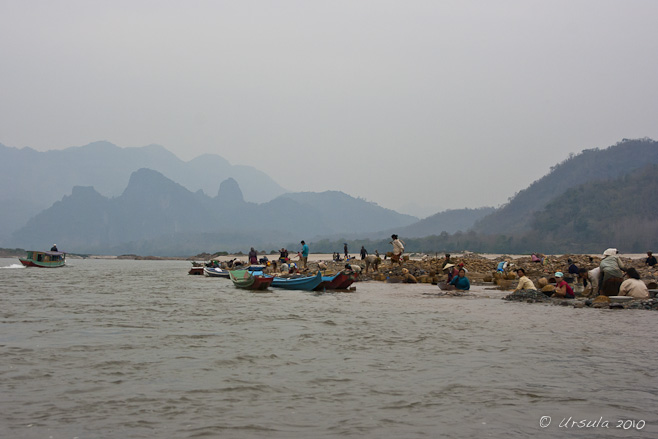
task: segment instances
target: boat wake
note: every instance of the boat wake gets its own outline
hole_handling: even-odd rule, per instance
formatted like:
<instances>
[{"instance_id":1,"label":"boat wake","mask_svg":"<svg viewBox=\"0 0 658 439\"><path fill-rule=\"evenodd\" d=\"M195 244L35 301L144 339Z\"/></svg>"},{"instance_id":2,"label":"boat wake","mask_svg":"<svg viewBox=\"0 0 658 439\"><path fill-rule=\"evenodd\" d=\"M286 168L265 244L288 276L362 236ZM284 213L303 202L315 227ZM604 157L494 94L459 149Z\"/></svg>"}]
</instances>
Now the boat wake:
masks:
<instances>
[{"instance_id":1,"label":"boat wake","mask_svg":"<svg viewBox=\"0 0 658 439\"><path fill-rule=\"evenodd\" d=\"M4 269L21 268L26 268L21 264L12 264L8 266L0 267L0 268Z\"/></svg>"}]
</instances>

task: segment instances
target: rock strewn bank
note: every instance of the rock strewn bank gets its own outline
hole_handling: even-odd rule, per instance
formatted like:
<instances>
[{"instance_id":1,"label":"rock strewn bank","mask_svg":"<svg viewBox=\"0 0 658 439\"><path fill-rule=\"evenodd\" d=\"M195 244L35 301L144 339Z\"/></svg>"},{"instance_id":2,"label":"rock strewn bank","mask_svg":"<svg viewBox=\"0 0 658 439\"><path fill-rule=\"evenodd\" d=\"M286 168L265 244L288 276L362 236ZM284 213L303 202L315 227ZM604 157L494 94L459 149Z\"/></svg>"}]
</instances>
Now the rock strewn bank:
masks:
<instances>
[{"instance_id":1,"label":"rock strewn bank","mask_svg":"<svg viewBox=\"0 0 658 439\"><path fill-rule=\"evenodd\" d=\"M547 256L543 262L533 262L530 256L514 257L504 255L494 260L471 252L450 259L453 264L464 263L464 267L468 270L467 276L473 285L491 286L503 291L510 291L515 288L518 280L514 272L516 268L522 268L539 289L539 279L544 278L551 279L556 271L561 271L567 274L569 258L580 268L592 269L598 267L601 260L601 256L575 255ZM357 265L361 267L360 281L384 281L394 283L407 281L408 275L412 275L419 283L437 283L445 280L446 275L441 268L445 258L424 257L406 260L401 265L392 265L390 259L382 260L377 270L365 274L365 261L353 259L348 262L353 266ZM598 299L589 299L585 297L578 297L574 299L555 299L548 296L541 291L529 290L522 290L504 297L504 300L531 303L542 303L566 306L600 308L658 310L658 299L632 300L626 303L612 303L604 296ZM655 287L658 270L646 266L643 259L621 258L626 267L635 267L645 282L651 287ZM346 262L323 261L309 263L309 271L315 271L320 267L326 267L326 273L334 273L343 269ZM495 278L494 274L498 263L506 259L510 264L507 276Z\"/></svg>"},{"instance_id":2,"label":"rock strewn bank","mask_svg":"<svg viewBox=\"0 0 658 439\"><path fill-rule=\"evenodd\" d=\"M633 309L658 310L658 299L654 298L632 300L625 303L617 303L611 302L609 298L605 296L600 296L596 299L582 298L571 299L553 298L546 296L543 292L534 290L520 290L502 298L504 300L531 303L546 303L563 306L572 306L576 308L582 308L586 307L597 308L620 309Z\"/></svg>"}]
</instances>

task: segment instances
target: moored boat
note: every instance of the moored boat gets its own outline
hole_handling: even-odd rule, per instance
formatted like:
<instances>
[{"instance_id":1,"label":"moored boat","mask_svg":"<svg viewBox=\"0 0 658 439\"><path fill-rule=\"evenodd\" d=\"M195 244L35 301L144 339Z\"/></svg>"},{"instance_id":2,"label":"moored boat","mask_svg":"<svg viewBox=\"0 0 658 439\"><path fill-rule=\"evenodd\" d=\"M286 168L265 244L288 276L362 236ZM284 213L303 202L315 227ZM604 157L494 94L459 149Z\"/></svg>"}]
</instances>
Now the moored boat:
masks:
<instances>
[{"instance_id":1,"label":"moored boat","mask_svg":"<svg viewBox=\"0 0 658 439\"><path fill-rule=\"evenodd\" d=\"M265 290L271 285L274 278L273 276L254 274L248 270L234 270L229 272L230 278L236 287L244 289L257 290Z\"/></svg>"},{"instance_id":2,"label":"moored boat","mask_svg":"<svg viewBox=\"0 0 658 439\"><path fill-rule=\"evenodd\" d=\"M201 264L196 262L192 262L192 267L189 271L188 274L193 275L204 275L204 266Z\"/></svg>"},{"instance_id":3,"label":"moored boat","mask_svg":"<svg viewBox=\"0 0 658 439\"><path fill-rule=\"evenodd\" d=\"M19 260L24 266L29 267L55 268L64 266L66 261L66 253L55 251L27 251L27 255L23 258L19 258Z\"/></svg>"},{"instance_id":4,"label":"moored boat","mask_svg":"<svg viewBox=\"0 0 658 439\"><path fill-rule=\"evenodd\" d=\"M218 267L203 267L203 272L205 276L214 277L219 277L228 279L229 277L229 271L227 270L222 269Z\"/></svg>"},{"instance_id":5,"label":"moored boat","mask_svg":"<svg viewBox=\"0 0 658 439\"><path fill-rule=\"evenodd\" d=\"M357 274L341 272L333 276L322 276L322 282L313 290L318 291L327 290L346 289L353 283Z\"/></svg>"},{"instance_id":6,"label":"moored boat","mask_svg":"<svg viewBox=\"0 0 658 439\"><path fill-rule=\"evenodd\" d=\"M281 277L274 277L271 285L274 287L293 290L313 291L322 281L322 275L320 271L316 275L312 276L290 277L291 278Z\"/></svg>"}]
</instances>

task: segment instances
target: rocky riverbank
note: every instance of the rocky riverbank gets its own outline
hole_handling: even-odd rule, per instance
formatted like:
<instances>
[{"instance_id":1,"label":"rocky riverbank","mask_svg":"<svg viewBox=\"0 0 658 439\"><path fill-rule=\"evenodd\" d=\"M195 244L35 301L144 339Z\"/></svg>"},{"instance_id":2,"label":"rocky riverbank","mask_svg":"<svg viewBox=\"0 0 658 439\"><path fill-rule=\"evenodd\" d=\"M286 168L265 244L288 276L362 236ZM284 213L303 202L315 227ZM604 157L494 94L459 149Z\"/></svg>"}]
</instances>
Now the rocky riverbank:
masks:
<instances>
[{"instance_id":1,"label":"rocky riverbank","mask_svg":"<svg viewBox=\"0 0 658 439\"><path fill-rule=\"evenodd\" d=\"M491 287L503 291L513 291L519 281L514 270L521 267L538 288L547 283L546 289L551 289L555 271L560 271L567 274L570 260L580 268L592 269L598 266L601 260L601 256L575 255L546 256L542 262L533 262L530 256L511 256L503 255L498 258L493 258L473 253L465 253L451 258L451 263L456 265L463 263L471 284ZM436 284L445 280L447 275L442 269L445 258L421 256L416 258L405 259L401 265L391 263L390 259L382 259L377 270L370 269L367 274L365 261L358 259L352 259L347 262L361 271L359 281L380 281L392 283L414 282ZM578 297L574 299L553 299L540 291L523 290L504 296L504 300L532 303L544 303L565 306L622 309L645 309L658 310L658 299L634 300L624 303L614 303L604 296L597 298ZM646 266L643 259L634 259L621 257L626 267L633 267L637 269L642 279L651 290L657 288L658 270ZM321 269L328 274L336 273L345 268L346 261L314 261L309 263L308 271L313 272ZM500 261L508 261L508 270L505 274L496 273L496 267ZM573 285L579 285L578 280L573 278Z\"/></svg>"},{"instance_id":2,"label":"rocky riverbank","mask_svg":"<svg viewBox=\"0 0 658 439\"><path fill-rule=\"evenodd\" d=\"M606 296L599 296L595 298L588 298L578 297L574 299L553 298L545 295L543 292L534 290L520 290L503 297L503 300L530 303L544 303L562 306L571 306L575 308L582 308L589 307L593 308L618 309L631 309L658 310L658 299L655 298L630 300L624 303L616 303Z\"/></svg>"}]
</instances>

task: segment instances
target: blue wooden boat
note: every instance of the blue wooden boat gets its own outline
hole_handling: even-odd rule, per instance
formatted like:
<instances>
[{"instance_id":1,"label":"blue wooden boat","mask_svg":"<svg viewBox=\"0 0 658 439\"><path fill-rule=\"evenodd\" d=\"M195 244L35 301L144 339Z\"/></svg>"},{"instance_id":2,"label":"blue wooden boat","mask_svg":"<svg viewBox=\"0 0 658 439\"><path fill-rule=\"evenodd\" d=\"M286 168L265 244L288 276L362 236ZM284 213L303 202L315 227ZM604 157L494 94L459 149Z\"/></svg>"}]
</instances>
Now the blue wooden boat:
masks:
<instances>
[{"instance_id":1,"label":"blue wooden boat","mask_svg":"<svg viewBox=\"0 0 658 439\"><path fill-rule=\"evenodd\" d=\"M322 275L320 271L315 275L311 276L293 277L289 278L281 277L275 277L272 282L271 286L274 287L293 290L313 291L322 281Z\"/></svg>"}]
</instances>

